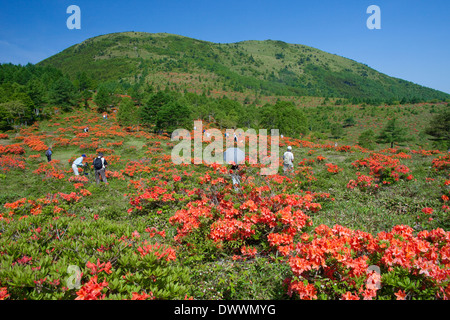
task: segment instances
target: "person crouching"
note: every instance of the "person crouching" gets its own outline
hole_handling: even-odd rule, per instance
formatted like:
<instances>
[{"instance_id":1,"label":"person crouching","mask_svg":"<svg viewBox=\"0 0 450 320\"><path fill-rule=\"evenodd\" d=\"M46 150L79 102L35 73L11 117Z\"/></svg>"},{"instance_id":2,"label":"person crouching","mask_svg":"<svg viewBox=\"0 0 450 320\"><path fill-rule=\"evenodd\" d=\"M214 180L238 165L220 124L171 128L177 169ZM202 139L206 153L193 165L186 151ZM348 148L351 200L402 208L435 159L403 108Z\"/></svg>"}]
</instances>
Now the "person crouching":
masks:
<instances>
[{"instance_id":1,"label":"person crouching","mask_svg":"<svg viewBox=\"0 0 450 320\"><path fill-rule=\"evenodd\" d=\"M77 176L79 175L79 171L78 168L84 166L83 162L86 157L86 156L84 153L82 156L78 158L73 162L72 167L73 170L75 175Z\"/></svg>"}]
</instances>

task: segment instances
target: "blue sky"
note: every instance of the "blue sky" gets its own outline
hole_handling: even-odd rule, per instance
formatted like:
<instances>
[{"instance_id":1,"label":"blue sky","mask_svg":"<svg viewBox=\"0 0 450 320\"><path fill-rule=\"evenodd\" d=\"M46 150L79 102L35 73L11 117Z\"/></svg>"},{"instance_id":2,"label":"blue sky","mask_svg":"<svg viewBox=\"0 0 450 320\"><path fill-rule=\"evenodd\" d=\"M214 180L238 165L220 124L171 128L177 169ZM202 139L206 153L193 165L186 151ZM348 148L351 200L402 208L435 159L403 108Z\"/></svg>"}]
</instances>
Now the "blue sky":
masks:
<instances>
[{"instance_id":1,"label":"blue sky","mask_svg":"<svg viewBox=\"0 0 450 320\"><path fill-rule=\"evenodd\" d=\"M89 38L107 33L127 31L155 32L166 32L218 43L229 43L247 40L281 40L286 42L306 45L363 63L385 74L450 93L450 1L446 0L339 0L321 0L313 1L291 0L195 0L149 0L145 1L131 0L126 1L82 0L16 0L12 1L0 0L0 63L10 62L16 64L36 63L73 45ZM78 5L81 10L81 29L68 30L66 22L70 15L66 11L69 5ZM365 12L370 5L377 5L381 10L381 29L369 30L365 23L371 15Z\"/></svg>"}]
</instances>

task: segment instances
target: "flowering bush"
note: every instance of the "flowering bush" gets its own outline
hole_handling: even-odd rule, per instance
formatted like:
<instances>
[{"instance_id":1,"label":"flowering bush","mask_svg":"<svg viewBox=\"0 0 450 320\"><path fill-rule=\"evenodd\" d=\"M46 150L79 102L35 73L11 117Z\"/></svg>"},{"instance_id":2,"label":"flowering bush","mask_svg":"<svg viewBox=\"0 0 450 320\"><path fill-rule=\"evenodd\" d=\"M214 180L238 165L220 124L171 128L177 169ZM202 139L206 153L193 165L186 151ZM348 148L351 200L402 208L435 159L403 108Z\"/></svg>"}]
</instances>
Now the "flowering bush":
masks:
<instances>
[{"instance_id":1,"label":"flowering bush","mask_svg":"<svg viewBox=\"0 0 450 320\"><path fill-rule=\"evenodd\" d=\"M450 232L446 232L441 229L420 232L415 238L412 234L412 228L405 226L396 226L389 233L383 232L374 237L369 234L359 231L355 231L336 225L332 228L322 225L316 228L314 234L303 237L301 241L291 246L289 261L293 277L287 282L289 295L297 294L300 299L367 299L371 300L377 298L397 299L399 290L403 297L413 298L432 299L436 297L442 299L450 299L449 293L443 289L450 285L450 271L448 264L447 252L450 247ZM381 271L376 276L368 271L370 266L377 266Z\"/></svg>"},{"instance_id":2,"label":"flowering bush","mask_svg":"<svg viewBox=\"0 0 450 320\"><path fill-rule=\"evenodd\" d=\"M53 161L49 162L40 163L38 169L34 170L33 173L36 174L43 176L43 180L50 179L54 179L59 180L64 179L65 175L65 173L60 164L60 160L51 160Z\"/></svg>"},{"instance_id":3,"label":"flowering bush","mask_svg":"<svg viewBox=\"0 0 450 320\"><path fill-rule=\"evenodd\" d=\"M370 170L369 174L376 178L381 184L391 184L402 179L410 180L414 177L410 174L407 174L411 171L408 167L400 163L399 159L396 159L390 156L385 155L378 153L372 153L369 157L353 162L352 165L356 168L366 167Z\"/></svg>"},{"instance_id":4,"label":"flowering bush","mask_svg":"<svg viewBox=\"0 0 450 320\"><path fill-rule=\"evenodd\" d=\"M341 147L285 137L282 143L305 149L305 154L325 154L300 161L292 174L258 175L261 165L242 164L239 185L233 186L228 167L216 164L174 165L169 154L165 154L170 138L138 130L128 132L111 121L101 123L99 115L88 113L54 117L53 134L39 134L36 126L21 130L18 145L0 145L0 178L4 187L0 212L0 299L66 299L89 300L124 299L186 299L190 296L197 298L234 299L262 294L279 299L450 299L450 234L447 230L449 203L448 155L432 160L433 170L418 170L413 161L417 158L428 168L435 152L403 153L396 149L387 149L374 153L356 146ZM87 147L94 151L105 151L112 168L105 172L111 184L94 184L85 175L73 176L67 161L42 162L33 148L43 148L43 141L51 142L58 160L59 151L69 152ZM358 200L368 205L383 205L383 201L405 201L412 215L398 215L388 209L378 226L382 231L371 233L330 222L332 218L338 219L345 207L333 205L343 199L351 206ZM344 157L354 160L357 178L346 182L353 169L338 165ZM416 183L429 189L432 197L410 197ZM385 184L392 185L385 191L401 197L391 199L378 190ZM71 273L69 266L78 266L80 273ZM89 123L90 134L79 133ZM143 145L130 152L129 144ZM90 164L95 155L90 153L85 161ZM417 181L412 181L412 172L418 172ZM414 222L414 227L396 221ZM356 188L369 193L351 192ZM424 228L433 224L444 227ZM78 156L74 155L68 160L69 164ZM315 176L316 169L324 175ZM377 224L376 218L367 224ZM396 184L400 180L412 182Z\"/></svg>"},{"instance_id":5,"label":"flowering bush","mask_svg":"<svg viewBox=\"0 0 450 320\"><path fill-rule=\"evenodd\" d=\"M328 163L324 165L327 167L327 171L331 173L337 173L343 170L341 169L343 168L339 168L337 165L333 165L332 163Z\"/></svg>"},{"instance_id":6,"label":"flowering bush","mask_svg":"<svg viewBox=\"0 0 450 320\"><path fill-rule=\"evenodd\" d=\"M10 170L11 169L20 169L24 170L26 169L26 165L22 158L13 156L5 155L1 155L0 158L0 169L5 172Z\"/></svg>"},{"instance_id":7,"label":"flowering bush","mask_svg":"<svg viewBox=\"0 0 450 320\"><path fill-rule=\"evenodd\" d=\"M450 153L444 156L439 156L439 157L432 160L432 167L437 171L450 169Z\"/></svg>"},{"instance_id":8,"label":"flowering bush","mask_svg":"<svg viewBox=\"0 0 450 320\"><path fill-rule=\"evenodd\" d=\"M14 154L18 155L23 154L25 153L25 149L22 146L22 144L13 144L9 145L5 145L7 146L0 145L0 154L4 153L9 154Z\"/></svg>"}]
</instances>

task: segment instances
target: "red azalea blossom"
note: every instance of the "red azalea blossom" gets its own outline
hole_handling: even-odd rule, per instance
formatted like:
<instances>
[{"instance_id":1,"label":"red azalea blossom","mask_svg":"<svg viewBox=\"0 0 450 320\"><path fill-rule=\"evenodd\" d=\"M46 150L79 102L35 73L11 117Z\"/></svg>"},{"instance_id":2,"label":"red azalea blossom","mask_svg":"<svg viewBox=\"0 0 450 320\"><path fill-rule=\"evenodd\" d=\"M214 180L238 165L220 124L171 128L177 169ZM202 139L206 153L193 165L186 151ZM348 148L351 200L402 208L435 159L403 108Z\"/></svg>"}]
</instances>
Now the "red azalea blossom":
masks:
<instances>
[{"instance_id":1,"label":"red azalea blossom","mask_svg":"<svg viewBox=\"0 0 450 320\"><path fill-rule=\"evenodd\" d=\"M97 275L93 276L95 277L90 278L89 282L82 286L80 290L76 292L77 296L78 297L74 299L76 300L100 300L105 298L105 294L101 295L102 290L108 286L108 282L104 281L100 283L97 282Z\"/></svg>"}]
</instances>

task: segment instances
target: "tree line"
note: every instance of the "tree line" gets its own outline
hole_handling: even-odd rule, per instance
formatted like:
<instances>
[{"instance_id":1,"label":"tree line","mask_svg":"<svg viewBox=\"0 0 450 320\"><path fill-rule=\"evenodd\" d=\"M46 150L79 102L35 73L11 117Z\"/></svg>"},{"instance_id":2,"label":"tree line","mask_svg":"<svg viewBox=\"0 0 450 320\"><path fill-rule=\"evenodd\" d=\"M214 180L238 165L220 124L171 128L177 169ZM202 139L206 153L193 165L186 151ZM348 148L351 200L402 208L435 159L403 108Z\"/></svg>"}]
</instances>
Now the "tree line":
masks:
<instances>
[{"instance_id":1,"label":"tree line","mask_svg":"<svg viewBox=\"0 0 450 320\"><path fill-rule=\"evenodd\" d=\"M346 107L324 106L316 108L314 112L308 109L296 107L292 102L282 101L258 106L254 103L241 103L228 97L214 98L185 91L158 90L141 80L132 83L124 80L99 83L82 72L78 73L72 80L55 68L37 66L30 64L24 66L8 64L0 64L0 131L5 131L22 124L26 125L43 118L50 117L55 106L63 112L68 112L76 108L88 108L90 98L94 101L98 112L104 112L115 106L117 112L117 119L120 124L132 128L139 126L155 132L162 131L169 133L179 128L191 129L194 120L203 120L220 129L227 128L279 129L280 134L296 138L311 134L324 138L338 139L344 135L344 128L353 127L357 123L352 115L340 122L327 116L333 108L340 108L346 111ZM362 147L373 148L379 143L385 143L391 146L410 140L405 129L394 116L378 134L370 130L366 130L360 134L358 141ZM449 128L450 114L448 106L435 116L425 131L439 148L450 148Z\"/></svg>"},{"instance_id":2,"label":"tree line","mask_svg":"<svg viewBox=\"0 0 450 320\"><path fill-rule=\"evenodd\" d=\"M59 107L63 113L72 110L73 106L78 105L82 100L86 100L91 97L97 84L94 80L88 78L85 73L79 73L73 81L66 76L58 69L51 67L40 67L30 64L24 66L9 64L0 64L0 130L8 130L18 125L26 125L50 115L51 106Z\"/></svg>"}]
</instances>

